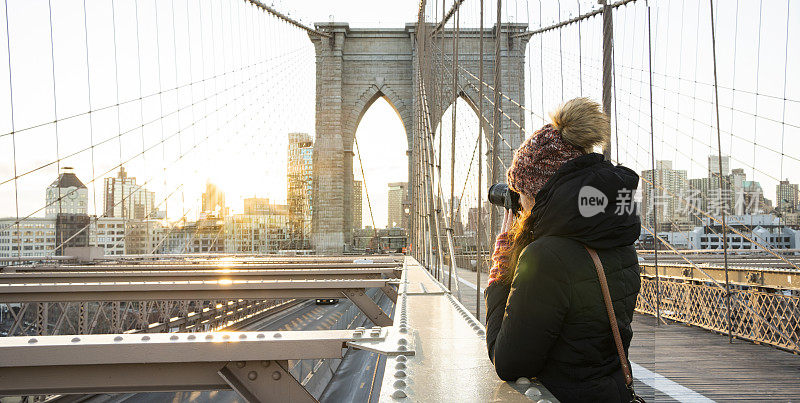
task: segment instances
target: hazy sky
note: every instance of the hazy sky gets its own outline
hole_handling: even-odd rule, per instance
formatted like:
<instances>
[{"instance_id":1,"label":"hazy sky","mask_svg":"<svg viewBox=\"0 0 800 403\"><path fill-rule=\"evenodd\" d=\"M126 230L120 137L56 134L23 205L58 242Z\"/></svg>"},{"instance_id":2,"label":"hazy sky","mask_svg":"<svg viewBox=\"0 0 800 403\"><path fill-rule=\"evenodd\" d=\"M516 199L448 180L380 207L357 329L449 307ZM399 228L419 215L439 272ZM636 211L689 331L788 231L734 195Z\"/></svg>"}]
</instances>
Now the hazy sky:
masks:
<instances>
[{"instance_id":1,"label":"hazy sky","mask_svg":"<svg viewBox=\"0 0 800 403\"><path fill-rule=\"evenodd\" d=\"M47 0L8 0L8 35L0 33L0 152L0 216L43 216L44 188L57 177L57 167L72 166L89 188L90 213L101 213L103 177L113 176L120 165L156 194L157 203L173 218L196 216L206 179L220 184L234 213L241 210L244 197L259 196L285 202L286 133L314 131L314 52L306 33L258 13L243 1L86 0L57 0L49 9ZM787 0L729 1L717 3L717 53L723 153L733 155L732 167L744 167L749 179L759 180L768 197L773 199L778 178L800 179L800 78L790 73L800 69L800 6L794 1L787 12ZM708 4L685 0L656 1L652 9L654 124L656 159L672 159L676 168L689 170L689 178L705 176L707 155L717 151L713 95ZM563 101L582 94L600 100L601 19L597 17L580 24L580 48L577 24L532 37L526 50L525 103L531 112L524 125L530 134L542 124L541 116ZM619 161L638 171L650 168L650 155L647 33L644 0L615 11L616 105L613 136L619 134ZM376 226L386 226L386 183L407 180L406 134L393 108L382 99L367 111L357 131ZM347 21L353 27L401 27L416 19L417 1L362 1L277 1L271 4L308 24L319 21ZM472 158L477 132L477 118L466 106L458 106L455 193L475 206L477 176ZM533 1L504 1L504 20L539 26L563 20L597 6L595 1L563 2L544 2ZM478 1L468 0L462 5L461 27L477 27ZM443 192L449 196L449 144L442 146ZM431 22L442 15L441 2L429 2L427 13ZM494 25L494 2L485 3L486 26ZM448 140L451 122L447 111L442 128ZM363 224L370 225L369 209L364 198ZM357 162L354 178L362 179Z\"/></svg>"}]
</instances>

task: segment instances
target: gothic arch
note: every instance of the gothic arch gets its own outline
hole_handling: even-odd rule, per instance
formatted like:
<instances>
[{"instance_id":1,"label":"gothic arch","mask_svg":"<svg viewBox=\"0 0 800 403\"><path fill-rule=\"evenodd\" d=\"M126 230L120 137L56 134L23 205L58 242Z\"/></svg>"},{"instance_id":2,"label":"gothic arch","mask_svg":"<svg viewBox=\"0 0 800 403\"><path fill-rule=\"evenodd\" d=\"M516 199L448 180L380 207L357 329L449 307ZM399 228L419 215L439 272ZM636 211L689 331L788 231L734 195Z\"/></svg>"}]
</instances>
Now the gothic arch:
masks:
<instances>
[{"instance_id":1,"label":"gothic arch","mask_svg":"<svg viewBox=\"0 0 800 403\"><path fill-rule=\"evenodd\" d=\"M412 141L412 128L411 124L412 112L410 105L393 90L392 87L384 83L375 83L368 86L361 94L355 103L351 106L344 123L344 130L345 136L343 140L345 149L352 146L355 134L361 120L367 111L375 101L382 97L390 104L397 114L403 124L407 138L408 145L408 149L411 149Z\"/></svg>"}]
</instances>

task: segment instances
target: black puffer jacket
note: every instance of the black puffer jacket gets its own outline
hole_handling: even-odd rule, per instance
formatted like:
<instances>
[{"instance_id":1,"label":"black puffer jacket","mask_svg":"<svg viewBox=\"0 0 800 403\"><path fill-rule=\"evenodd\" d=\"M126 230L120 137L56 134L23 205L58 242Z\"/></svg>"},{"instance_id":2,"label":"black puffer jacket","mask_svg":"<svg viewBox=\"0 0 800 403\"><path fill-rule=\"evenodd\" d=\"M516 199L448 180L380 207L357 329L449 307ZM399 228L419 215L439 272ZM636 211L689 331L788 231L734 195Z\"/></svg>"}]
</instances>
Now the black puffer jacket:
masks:
<instances>
[{"instance_id":1,"label":"black puffer jacket","mask_svg":"<svg viewBox=\"0 0 800 403\"><path fill-rule=\"evenodd\" d=\"M521 377L536 377L561 401L629 401L595 268L583 244L596 249L604 266L620 331L627 352L632 336L631 320L640 285L638 259L632 244L640 235L640 221L638 216L624 205L621 212L617 210L617 196L620 191L634 192L638 184L638 175L630 169L603 161L602 155L592 153L568 161L553 175L536 196L532 213L534 217L534 241L522 251L511 286L496 281L485 290L487 306L487 348L499 377L510 382ZM605 194L607 204L604 210L590 217L580 214L579 195L584 186L590 186Z\"/></svg>"}]
</instances>

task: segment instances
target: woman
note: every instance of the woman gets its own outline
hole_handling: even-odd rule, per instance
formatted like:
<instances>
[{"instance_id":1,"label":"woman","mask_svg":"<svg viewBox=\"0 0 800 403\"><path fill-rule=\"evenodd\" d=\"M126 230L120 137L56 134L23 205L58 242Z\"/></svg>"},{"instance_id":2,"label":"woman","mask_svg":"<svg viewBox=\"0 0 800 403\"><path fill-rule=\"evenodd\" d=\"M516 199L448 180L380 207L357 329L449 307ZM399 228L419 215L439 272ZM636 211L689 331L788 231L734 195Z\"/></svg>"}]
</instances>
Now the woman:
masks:
<instances>
[{"instance_id":1,"label":"woman","mask_svg":"<svg viewBox=\"0 0 800 403\"><path fill-rule=\"evenodd\" d=\"M509 187L520 194L522 210L517 218L508 210L496 243L489 283L485 291L487 306L487 348L499 377L509 382L522 377L537 377L560 401L630 401L632 397L626 386L594 264L585 246L596 250L603 265L626 355L632 336L631 320L640 284L637 254L632 245L640 233L640 221L631 201L640 178L633 170L604 161L603 155L591 152L595 146L605 144L609 136L609 122L596 103L584 98L575 98L551 114L552 123L544 126L517 150L507 174Z\"/></svg>"}]
</instances>

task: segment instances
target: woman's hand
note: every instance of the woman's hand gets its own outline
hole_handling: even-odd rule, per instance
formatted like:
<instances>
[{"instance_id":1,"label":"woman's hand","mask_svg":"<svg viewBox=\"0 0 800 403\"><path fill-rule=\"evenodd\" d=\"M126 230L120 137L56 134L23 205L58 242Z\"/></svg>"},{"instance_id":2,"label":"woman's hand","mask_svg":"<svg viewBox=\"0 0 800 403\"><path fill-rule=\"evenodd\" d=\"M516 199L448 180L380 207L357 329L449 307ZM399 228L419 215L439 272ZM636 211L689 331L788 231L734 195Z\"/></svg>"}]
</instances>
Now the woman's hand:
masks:
<instances>
[{"instance_id":1,"label":"woman's hand","mask_svg":"<svg viewBox=\"0 0 800 403\"><path fill-rule=\"evenodd\" d=\"M514 214L512 210L505 209L503 222L501 228L501 233L505 233L511 230L514 220Z\"/></svg>"},{"instance_id":2,"label":"woman's hand","mask_svg":"<svg viewBox=\"0 0 800 403\"><path fill-rule=\"evenodd\" d=\"M507 268L509 261L513 238L509 232L512 228L515 217L513 211L509 210L505 210L505 212L500 234L498 234L492 256L492 266L489 273L488 283L491 284L503 275Z\"/></svg>"}]
</instances>

